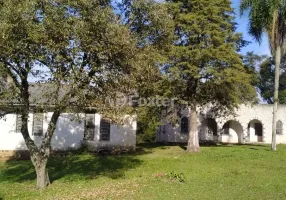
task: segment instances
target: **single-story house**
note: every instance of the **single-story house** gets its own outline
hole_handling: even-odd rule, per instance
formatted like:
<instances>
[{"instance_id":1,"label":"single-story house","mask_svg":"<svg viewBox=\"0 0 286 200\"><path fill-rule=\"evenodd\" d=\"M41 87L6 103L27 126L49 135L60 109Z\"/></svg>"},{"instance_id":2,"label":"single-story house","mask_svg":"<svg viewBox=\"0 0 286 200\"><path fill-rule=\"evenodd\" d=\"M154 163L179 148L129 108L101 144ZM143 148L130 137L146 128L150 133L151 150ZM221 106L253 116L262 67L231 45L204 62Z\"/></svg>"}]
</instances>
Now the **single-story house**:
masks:
<instances>
[{"instance_id":1,"label":"single-story house","mask_svg":"<svg viewBox=\"0 0 286 200\"><path fill-rule=\"evenodd\" d=\"M127 149L134 148L136 144L136 121L134 117L126 116L123 124L115 124L111 123L107 120L102 118L100 114L96 113L81 113L77 114L69 113L63 113L58 120L55 132L52 141L52 150L61 151L81 148L84 142L91 151L96 151L102 149ZM17 114L9 114L0 120L0 151L3 154L12 154L16 151L27 150L23 137L20 130L21 128L21 115ZM48 127L48 124L52 116L52 112L46 113L30 113L29 116L28 129L32 139L33 139L37 145L41 145L41 140Z\"/></svg>"},{"instance_id":2,"label":"single-story house","mask_svg":"<svg viewBox=\"0 0 286 200\"><path fill-rule=\"evenodd\" d=\"M53 151L63 151L81 148L84 143L90 151L98 151L102 149L131 149L135 148L136 142L136 131L137 127L136 118L133 116L125 115L122 125L113 123L109 120L104 118L93 109L89 108L85 110L89 110L78 113L62 113L57 122L56 129L53 136L51 146ZM0 157L13 155L16 151L26 151L27 149L21 131L22 118L20 114L14 113L9 113L0 119ZM34 141L36 145L40 145L43 136L47 129L53 113L51 109L44 109L47 111L39 112L40 109L31 109L31 113L29 114L28 125L29 134ZM43 91L51 90L51 85L47 84L34 84L29 88L30 92L30 105L36 108L45 104L45 105L50 106L49 101L45 96ZM8 108L17 104L13 104ZM65 91L63 89L62 95Z\"/></svg>"},{"instance_id":3,"label":"single-story house","mask_svg":"<svg viewBox=\"0 0 286 200\"><path fill-rule=\"evenodd\" d=\"M217 116L211 114L211 107L205 109L199 114L198 119L199 138L201 142L211 142L232 143L236 144L241 143L271 143L272 135L273 105L261 104L257 105L242 105L235 111L234 115L215 117ZM162 118L162 126L160 126L157 132L156 137L157 142L184 143L188 141L189 125L190 114L189 113L189 109L182 110L182 116L179 120L179 124L174 126L169 122ZM277 144L286 144L286 131L284 127L286 123L286 105L279 105L278 110L278 115L276 124L277 126Z\"/></svg>"}]
</instances>

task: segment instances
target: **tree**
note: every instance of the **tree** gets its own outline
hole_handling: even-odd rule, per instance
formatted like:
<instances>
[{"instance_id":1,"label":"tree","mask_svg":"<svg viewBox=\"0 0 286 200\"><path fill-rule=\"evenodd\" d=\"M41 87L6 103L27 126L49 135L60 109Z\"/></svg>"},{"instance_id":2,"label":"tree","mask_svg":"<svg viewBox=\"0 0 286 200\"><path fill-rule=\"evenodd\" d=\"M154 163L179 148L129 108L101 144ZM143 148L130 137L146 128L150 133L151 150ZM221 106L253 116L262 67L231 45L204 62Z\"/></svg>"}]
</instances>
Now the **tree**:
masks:
<instances>
[{"instance_id":1,"label":"tree","mask_svg":"<svg viewBox=\"0 0 286 200\"><path fill-rule=\"evenodd\" d=\"M139 110L137 120L137 141L140 142L155 142L156 140L156 130L157 132L159 126L161 125L160 120L162 109L159 108L154 106L155 107L143 107L139 108Z\"/></svg>"},{"instance_id":2,"label":"tree","mask_svg":"<svg viewBox=\"0 0 286 200\"><path fill-rule=\"evenodd\" d=\"M162 76L161 68L168 59L168 53L173 42L173 37L174 23L172 17L168 11L169 4L164 2L159 2L155 0L124 0L117 4L120 9L120 13L125 20L125 24L130 27L130 31L134 34L138 41L137 46L145 52L142 61L150 63L149 67L147 71L141 71L138 81L137 94L142 98L147 99L157 97L161 98L165 96L166 88L161 86ZM137 128L137 133L139 141L155 141L156 131L160 123L161 112L167 107L164 106L155 105L153 106L136 107L138 130Z\"/></svg>"},{"instance_id":3,"label":"tree","mask_svg":"<svg viewBox=\"0 0 286 200\"><path fill-rule=\"evenodd\" d=\"M285 18L286 10L286 4L284 0L242 0L240 5L241 15L245 11L249 11L249 22L250 20L249 29L249 33L259 42L261 42L263 33L267 33L270 43L270 47L273 57L275 57L275 74L274 95L273 102L274 100L273 111L272 134L272 143L271 148L274 152L276 149L276 132L277 110L279 101L278 97L279 83L281 56L284 52L283 45L285 37L286 29L286 22Z\"/></svg>"},{"instance_id":4,"label":"tree","mask_svg":"<svg viewBox=\"0 0 286 200\"><path fill-rule=\"evenodd\" d=\"M240 103L253 100L256 95L254 87L251 85L252 75L246 73L239 54L237 52L242 42L241 34L234 33L235 29L234 19L230 1L222 0L183 0L175 0L171 1L173 5L170 10L174 18L175 28L174 33L176 37L169 58L169 62L165 64L164 69L166 85L170 85L169 94L178 99L178 103L183 103L190 107L190 122L188 146L187 151L192 152L200 152L197 121L199 109L207 105L212 104L213 108L216 112L228 110L232 110L237 107Z\"/></svg>"},{"instance_id":5,"label":"tree","mask_svg":"<svg viewBox=\"0 0 286 200\"><path fill-rule=\"evenodd\" d=\"M125 92L134 89L135 76L141 73L138 69L142 71L150 64L141 61L142 56L141 49L137 49L137 42L127 27L123 25L113 11L109 1L69 0L65 1L31 0L16 1L8 0L0 0L0 72L2 77L8 76L12 78L12 84L8 86L1 85L1 111L19 113L22 117L22 124L21 131L37 174L37 188L41 189L46 187L50 182L46 165L51 152L51 141L56 128L58 119L63 112L75 112L84 110L87 106L96 108L96 111L115 118L120 111L105 104L105 98L113 95L119 91ZM28 128L29 112L48 112L53 112L48 128L42 139L40 146L37 146L30 136ZM33 90L39 91L39 95L34 99L35 95L30 95Z\"/></svg>"},{"instance_id":6,"label":"tree","mask_svg":"<svg viewBox=\"0 0 286 200\"><path fill-rule=\"evenodd\" d=\"M274 86L275 80L274 82L275 76L275 63L273 58L271 57L267 57L269 58L264 59L264 61L260 63L259 78L260 79L258 85L259 90L261 95L265 101L269 104L273 104L274 103L273 98ZM280 74L279 89L279 103L284 104L286 103L286 73L284 69L285 69L285 59L282 59L281 65L281 69L283 69Z\"/></svg>"},{"instance_id":7,"label":"tree","mask_svg":"<svg viewBox=\"0 0 286 200\"><path fill-rule=\"evenodd\" d=\"M243 62L245 69L246 70L248 74L252 74L253 76L252 84L255 86L257 86L259 81L259 78L258 73L260 65L268 56L264 55L261 56L256 54L253 52L247 52L246 55L243 55Z\"/></svg>"},{"instance_id":8,"label":"tree","mask_svg":"<svg viewBox=\"0 0 286 200\"><path fill-rule=\"evenodd\" d=\"M274 87L275 80L274 82L275 72L275 62L273 58L266 55L261 55L263 56L258 55L253 52L247 52L247 54L243 56L243 62L245 67L247 71L247 73L253 74L254 79L253 79L252 83L254 87L256 87L257 91L261 96L265 102L269 104L273 104L274 103L273 99ZM285 56L283 56L281 61L281 65L280 67L281 69L279 85L279 101L282 105L286 103L286 85L285 60Z\"/></svg>"}]
</instances>

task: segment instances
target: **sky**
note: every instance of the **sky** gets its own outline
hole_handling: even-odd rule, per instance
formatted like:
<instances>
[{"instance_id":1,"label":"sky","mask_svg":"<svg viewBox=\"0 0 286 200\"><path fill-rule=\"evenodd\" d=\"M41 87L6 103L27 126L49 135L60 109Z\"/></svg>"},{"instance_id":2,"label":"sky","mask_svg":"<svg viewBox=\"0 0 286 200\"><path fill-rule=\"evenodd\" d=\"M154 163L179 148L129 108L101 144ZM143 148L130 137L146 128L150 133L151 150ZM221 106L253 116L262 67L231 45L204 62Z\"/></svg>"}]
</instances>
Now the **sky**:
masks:
<instances>
[{"instance_id":1,"label":"sky","mask_svg":"<svg viewBox=\"0 0 286 200\"><path fill-rule=\"evenodd\" d=\"M240 0L232 0L232 5L235 10L235 12L236 22L238 23L237 32L239 32L243 33L243 35L244 39L251 42L252 43L248 45L242 49L242 54L253 51L255 53L259 55L270 55L269 47L268 43L268 39L266 35L264 34L261 44L260 44L257 42L255 40L252 36L248 34L248 27L249 23L248 18L248 14L246 13L245 12L243 16L240 16L239 7Z\"/></svg>"}]
</instances>

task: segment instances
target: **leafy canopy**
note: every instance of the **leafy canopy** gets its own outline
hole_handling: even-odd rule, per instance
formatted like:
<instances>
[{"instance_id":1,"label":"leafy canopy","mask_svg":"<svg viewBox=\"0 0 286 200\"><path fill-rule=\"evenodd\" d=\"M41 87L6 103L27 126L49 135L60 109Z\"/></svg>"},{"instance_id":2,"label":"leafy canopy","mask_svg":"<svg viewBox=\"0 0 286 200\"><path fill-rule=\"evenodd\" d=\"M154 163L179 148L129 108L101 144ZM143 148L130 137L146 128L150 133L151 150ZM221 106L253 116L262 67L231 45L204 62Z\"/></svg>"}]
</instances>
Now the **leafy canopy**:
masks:
<instances>
[{"instance_id":1,"label":"leafy canopy","mask_svg":"<svg viewBox=\"0 0 286 200\"><path fill-rule=\"evenodd\" d=\"M257 41L261 42L263 32L268 34L272 51L276 49L279 45L281 46L284 42L286 34L286 25L285 21L286 11L286 0L242 0L240 6L241 15L245 11L249 10L249 33L254 36Z\"/></svg>"},{"instance_id":2,"label":"leafy canopy","mask_svg":"<svg viewBox=\"0 0 286 200\"><path fill-rule=\"evenodd\" d=\"M275 63L272 57L268 57L261 62L260 67L259 74L260 80L258 86L261 95L266 102L270 104L274 104L273 103L274 79ZM284 104L286 103L286 80L285 63L285 59L282 59L281 68L280 80L279 85L279 103Z\"/></svg>"},{"instance_id":3,"label":"leafy canopy","mask_svg":"<svg viewBox=\"0 0 286 200\"><path fill-rule=\"evenodd\" d=\"M252 75L247 73L243 65L241 57L237 52L241 46L242 42L241 34L235 33L235 28L233 12L230 1L222 0L215 0L211 1L205 0L184 0L186 1L174 0L171 8L171 12L174 17L175 28L174 33L176 38L173 44L172 50L169 56L169 61L164 67L164 72L170 85L170 94L192 107L199 105L203 106L211 102L218 110L224 110L225 108L232 109L241 103L254 100L256 95L254 87L251 85Z\"/></svg>"}]
</instances>

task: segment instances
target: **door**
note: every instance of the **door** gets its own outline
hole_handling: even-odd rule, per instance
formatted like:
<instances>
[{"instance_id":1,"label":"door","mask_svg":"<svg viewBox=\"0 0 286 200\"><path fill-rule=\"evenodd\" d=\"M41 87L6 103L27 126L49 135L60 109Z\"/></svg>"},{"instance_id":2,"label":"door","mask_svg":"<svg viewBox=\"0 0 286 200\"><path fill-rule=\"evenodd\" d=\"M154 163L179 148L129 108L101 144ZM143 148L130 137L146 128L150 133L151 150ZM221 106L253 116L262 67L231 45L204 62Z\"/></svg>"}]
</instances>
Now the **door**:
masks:
<instances>
[{"instance_id":1,"label":"door","mask_svg":"<svg viewBox=\"0 0 286 200\"><path fill-rule=\"evenodd\" d=\"M259 142L263 142L263 131L262 124L260 123L255 123L255 134L257 137L257 141Z\"/></svg>"}]
</instances>

